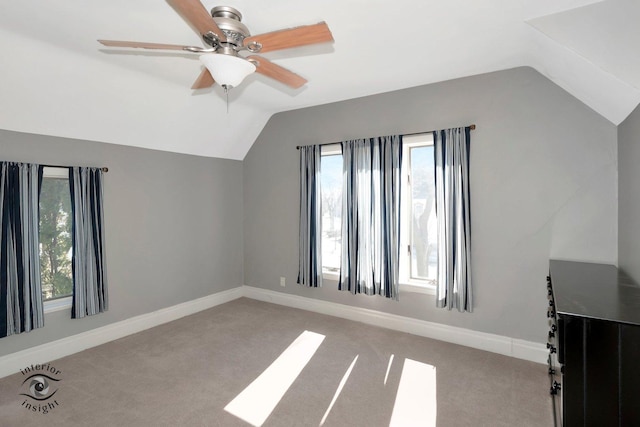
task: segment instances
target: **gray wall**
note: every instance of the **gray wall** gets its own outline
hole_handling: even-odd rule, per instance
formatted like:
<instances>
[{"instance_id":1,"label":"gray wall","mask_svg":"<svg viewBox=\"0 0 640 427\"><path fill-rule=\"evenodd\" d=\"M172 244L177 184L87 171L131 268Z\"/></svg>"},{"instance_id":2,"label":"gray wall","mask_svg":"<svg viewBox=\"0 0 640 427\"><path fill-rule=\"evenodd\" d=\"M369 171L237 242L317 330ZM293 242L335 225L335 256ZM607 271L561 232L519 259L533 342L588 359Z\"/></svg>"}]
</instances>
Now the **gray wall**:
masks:
<instances>
[{"instance_id":1,"label":"gray wall","mask_svg":"<svg viewBox=\"0 0 640 427\"><path fill-rule=\"evenodd\" d=\"M1 339L0 356L135 316L239 286L243 284L242 216L242 163L238 161L198 157L106 144L18 133L0 130L0 159L46 164L100 166L109 166L104 182L107 269L110 295L110 311L85 319L70 320L70 310L46 314L44 328Z\"/></svg>"},{"instance_id":2,"label":"gray wall","mask_svg":"<svg viewBox=\"0 0 640 427\"><path fill-rule=\"evenodd\" d=\"M619 266L638 282L640 282L640 159L640 106L618 127L619 188L619 228L621 232L619 236Z\"/></svg>"},{"instance_id":3,"label":"gray wall","mask_svg":"<svg viewBox=\"0 0 640 427\"><path fill-rule=\"evenodd\" d=\"M315 107L276 114L270 120L244 160L244 276L246 285L365 308L543 343L548 325L544 313L547 305L545 283L549 257L556 258L617 263L617 128L532 69L519 68ZM433 296L401 292L400 302L337 291L337 283L326 281L322 289L307 289L295 284L297 273L298 179L298 153L295 146L371 136L416 132L473 124L479 127L472 133L471 174L472 206L472 261L475 310L473 314L435 309ZM279 287L279 276L286 277L287 287Z\"/></svg>"}]
</instances>

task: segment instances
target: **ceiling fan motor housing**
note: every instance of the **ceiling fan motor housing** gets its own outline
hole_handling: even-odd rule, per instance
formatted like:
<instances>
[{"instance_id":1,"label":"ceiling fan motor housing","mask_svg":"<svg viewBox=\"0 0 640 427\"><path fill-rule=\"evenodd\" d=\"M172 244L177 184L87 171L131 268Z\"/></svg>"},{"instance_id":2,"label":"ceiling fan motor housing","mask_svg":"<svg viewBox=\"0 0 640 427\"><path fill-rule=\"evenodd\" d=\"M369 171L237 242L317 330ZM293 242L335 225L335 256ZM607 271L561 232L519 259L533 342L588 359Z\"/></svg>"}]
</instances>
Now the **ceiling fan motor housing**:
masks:
<instances>
[{"instance_id":1,"label":"ceiling fan motor housing","mask_svg":"<svg viewBox=\"0 0 640 427\"><path fill-rule=\"evenodd\" d=\"M242 14L235 8L228 6L217 6L211 9L211 14L214 20L220 29L225 35L227 39L227 43L231 44L237 47L242 47L243 41L245 38L250 36L249 29L241 22L242 18ZM216 36L209 33L203 36L204 41L208 44L214 47L221 45Z\"/></svg>"}]
</instances>

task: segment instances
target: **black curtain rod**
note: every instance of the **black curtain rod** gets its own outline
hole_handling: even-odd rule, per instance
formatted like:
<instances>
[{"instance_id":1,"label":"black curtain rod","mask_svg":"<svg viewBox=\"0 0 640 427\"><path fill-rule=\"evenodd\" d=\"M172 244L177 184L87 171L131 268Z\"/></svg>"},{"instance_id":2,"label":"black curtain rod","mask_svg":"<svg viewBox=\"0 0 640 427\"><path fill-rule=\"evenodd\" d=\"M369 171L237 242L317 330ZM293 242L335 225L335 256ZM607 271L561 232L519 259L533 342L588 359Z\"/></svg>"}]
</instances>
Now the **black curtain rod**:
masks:
<instances>
[{"instance_id":1,"label":"black curtain rod","mask_svg":"<svg viewBox=\"0 0 640 427\"><path fill-rule=\"evenodd\" d=\"M426 131L422 132L419 132L404 134L401 136L409 136L422 134L434 132L435 131ZM309 144L311 145L315 145L322 146L339 144L343 141L338 141L340 142L334 142L318 144ZM476 128L476 124L472 124L468 126L470 130L475 130ZM296 146L296 149L298 149L302 146Z\"/></svg>"},{"instance_id":2,"label":"black curtain rod","mask_svg":"<svg viewBox=\"0 0 640 427\"><path fill-rule=\"evenodd\" d=\"M41 164L39 165L44 167L61 168L70 168L74 166L71 166L53 165L47 164ZM98 169L101 169L104 173L108 172L108 167L101 167Z\"/></svg>"}]
</instances>

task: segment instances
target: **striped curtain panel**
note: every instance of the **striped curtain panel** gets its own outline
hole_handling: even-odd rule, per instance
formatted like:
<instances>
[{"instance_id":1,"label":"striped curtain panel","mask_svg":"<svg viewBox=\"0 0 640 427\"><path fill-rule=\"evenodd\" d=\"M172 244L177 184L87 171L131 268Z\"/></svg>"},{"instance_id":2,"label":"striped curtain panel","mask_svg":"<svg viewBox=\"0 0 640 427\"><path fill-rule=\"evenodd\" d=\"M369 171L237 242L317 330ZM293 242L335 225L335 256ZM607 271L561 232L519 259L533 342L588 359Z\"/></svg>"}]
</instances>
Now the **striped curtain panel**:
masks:
<instances>
[{"instance_id":1,"label":"striped curtain panel","mask_svg":"<svg viewBox=\"0 0 640 427\"><path fill-rule=\"evenodd\" d=\"M438 265L436 297L436 307L456 308L461 312L472 311L471 263L470 197L469 178L470 127L443 130L434 132L435 179L436 193L436 209L438 236Z\"/></svg>"},{"instance_id":2,"label":"striped curtain panel","mask_svg":"<svg viewBox=\"0 0 640 427\"><path fill-rule=\"evenodd\" d=\"M322 272L321 245L322 235L321 186L320 174L321 170L321 147L317 145L299 147L300 161L300 208L299 231L299 269L297 283L309 287L322 287Z\"/></svg>"},{"instance_id":3,"label":"striped curtain panel","mask_svg":"<svg viewBox=\"0 0 640 427\"><path fill-rule=\"evenodd\" d=\"M396 300L398 296L400 215L400 195L402 147L402 136L388 136L342 142L343 172L342 237L341 270L338 289L350 291L355 294L380 295Z\"/></svg>"},{"instance_id":4,"label":"striped curtain panel","mask_svg":"<svg viewBox=\"0 0 640 427\"><path fill-rule=\"evenodd\" d=\"M44 321L39 256L39 192L42 180L42 168L37 165L29 164L0 162L0 215L2 223L0 255L0 337L27 332L44 326Z\"/></svg>"},{"instance_id":5,"label":"striped curtain panel","mask_svg":"<svg viewBox=\"0 0 640 427\"><path fill-rule=\"evenodd\" d=\"M80 318L100 313L108 310L108 299L105 254L103 206L102 172L100 168L74 167L70 169L69 179L71 194L71 201L73 217L73 256L72 260L73 286L72 318Z\"/></svg>"}]
</instances>

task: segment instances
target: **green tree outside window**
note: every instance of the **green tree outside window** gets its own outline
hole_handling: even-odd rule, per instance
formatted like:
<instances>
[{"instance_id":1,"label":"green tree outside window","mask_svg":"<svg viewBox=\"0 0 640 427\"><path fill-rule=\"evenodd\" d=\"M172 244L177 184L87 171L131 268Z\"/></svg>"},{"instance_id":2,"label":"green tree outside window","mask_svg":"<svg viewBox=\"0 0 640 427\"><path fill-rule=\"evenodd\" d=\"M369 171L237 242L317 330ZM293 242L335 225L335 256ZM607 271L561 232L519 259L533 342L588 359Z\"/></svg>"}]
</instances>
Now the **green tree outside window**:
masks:
<instances>
[{"instance_id":1,"label":"green tree outside window","mask_svg":"<svg viewBox=\"0 0 640 427\"><path fill-rule=\"evenodd\" d=\"M40 197L40 257L43 300L49 300L72 295L72 273L71 269L72 249L72 218L69 183L67 179L44 177Z\"/></svg>"}]
</instances>

